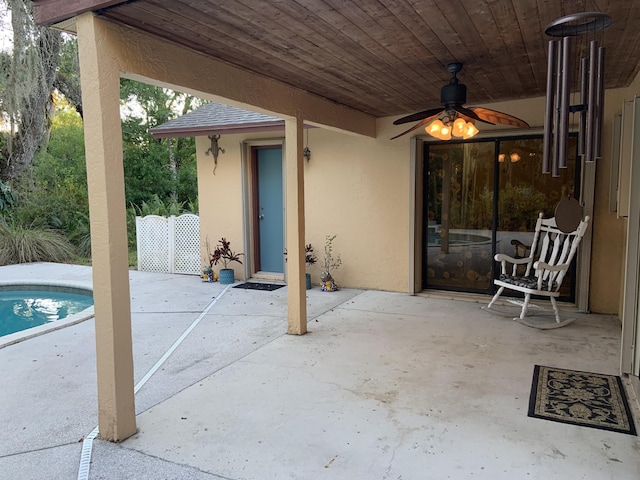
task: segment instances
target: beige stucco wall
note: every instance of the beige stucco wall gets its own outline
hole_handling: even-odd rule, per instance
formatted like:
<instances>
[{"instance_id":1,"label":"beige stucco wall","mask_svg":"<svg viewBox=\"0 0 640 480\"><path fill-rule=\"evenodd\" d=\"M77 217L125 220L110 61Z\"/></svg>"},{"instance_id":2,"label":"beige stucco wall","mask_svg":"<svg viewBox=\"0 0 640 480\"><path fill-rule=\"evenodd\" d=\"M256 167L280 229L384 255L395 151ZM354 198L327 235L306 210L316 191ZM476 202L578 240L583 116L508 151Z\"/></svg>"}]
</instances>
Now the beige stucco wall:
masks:
<instances>
[{"instance_id":1,"label":"beige stucco wall","mask_svg":"<svg viewBox=\"0 0 640 480\"><path fill-rule=\"evenodd\" d=\"M335 251L342 255L343 264L335 276L338 283L348 287L407 292L409 283L410 209L410 135L391 141L390 137L400 132L402 127L392 125L393 118L384 118L377 121L377 138L356 137L321 128L310 129L306 135L312 154L311 160L305 164L306 241L311 242L321 257L325 235L337 235L334 245ZM624 264L625 222L608 209L612 141L611 134L613 114L620 112L623 99L628 98L637 87L637 80L632 88L607 92L603 139L603 156L597 163L593 227L593 237L589 307L593 312L617 314L620 306L621 274ZM220 142L227 150L220 158L216 176L212 176L212 157L202 155L209 145L207 137L198 138L198 176L203 234L213 239L225 234L238 246L242 245L242 184L239 146L241 141L258 138L281 137L283 133L246 135L223 135ZM542 127L544 114L544 98L486 104L491 108L511 113L526 120L534 127ZM321 268L317 265L309 269L316 283ZM481 126L484 132L501 127Z\"/></svg>"},{"instance_id":2,"label":"beige stucco wall","mask_svg":"<svg viewBox=\"0 0 640 480\"><path fill-rule=\"evenodd\" d=\"M201 248L203 265L208 264L208 257L206 247L206 242L208 238L211 253L215 248L218 241L222 236L230 241L232 250L236 252L243 252L243 214L240 140L232 136L225 136L220 140L219 144L226 152L219 155L217 168L214 176L214 160L212 156L204 153L211 146L208 137L196 137L198 180L198 199L200 214ZM243 266L233 261L229 267L234 269L236 279L243 279L244 271ZM223 266L219 264L213 268L216 272Z\"/></svg>"},{"instance_id":3,"label":"beige stucco wall","mask_svg":"<svg viewBox=\"0 0 640 480\"><path fill-rule=\"evenodd\" d=\"M408 141L390 142L382 128L377 139L356 138L319 129L308 131L312 157L305 168L305 201L307 238L322 255L326 235L337 235L334 244L334 251L340 253L343 263L334 277L338 283L350 287L399 291L407 291L409 269L409 204L410 153ZM317 265L309 270L316 278L319 274L321 267Z\"/></svg>"},{"instance_id":4,"label":"beige stucco wall","mask_svg":"<svg viewBox=\"0 0 640 480\"><path fill-rule=\"evenodd\" d=\"M406 141L396 143L347 135L315 127L305 134L312 153L311 161L305 163L305 192L306 242L312 244L321 259L326 235L337 235L334 244L334 254L340 254L343 262L335 277L338 284L355 288L380 289L395 291L406 291L408 274L409 196L407 185L409 176L409 153ZM217 174L213 175L213 158L203 153L210 147L208 137L197 137L199 202L201 221L201 236L203 240L208 236L213 249L215 239L225 236L241 251L244 237L243 222L242 167L240 144L244 141L283 139L283 133L261 134L245 134L223 135L219 142L226 152L219 156ZM321 267L316 265L308 269L315 283L319 282ZM242 278L243 268L235 263L236 278ZM203 259L207 253L203 244Z\"/></svg>"}]
</instances>

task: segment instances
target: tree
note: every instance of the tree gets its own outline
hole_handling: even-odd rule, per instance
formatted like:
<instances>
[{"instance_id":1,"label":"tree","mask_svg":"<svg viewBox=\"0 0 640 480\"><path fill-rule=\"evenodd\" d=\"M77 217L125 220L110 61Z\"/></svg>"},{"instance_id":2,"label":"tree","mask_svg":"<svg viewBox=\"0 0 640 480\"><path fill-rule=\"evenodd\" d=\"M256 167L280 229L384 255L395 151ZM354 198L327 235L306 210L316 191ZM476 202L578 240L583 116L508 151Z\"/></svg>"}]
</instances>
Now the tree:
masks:
<instances>
[{"instance_id":1,"label":"tree","mask_svg":"<svg viewBox=\"0 0 640 480\"><path fill-rule=\"evenodd\" d=\"M56 103L56 112L52 119L50 139L46 149L38 152L34 159L29 182L18 182L18 197L13 209L13 218L21 225L62 231L70 241L80 248L83 253L88 253L89 239L89 215L82 121L75 109L60 98Z\"/></svg>"},{"instance_id":2,"label":"tree","mask_svg":"<svg viewBox=\"0 0 640 480\"><path fill-rule=\"evenodd\" d=\"M123 120L122 124L126 197L127 203L137 206L157 195L160 199L187 203L196 201L197 196L196 178L195 143L194 138L187 138L156 140L149 130L177 116L187 113L201 103L198 99L183 93L126 79L121 79L121 101L123 105Z\"/></svg>"},{"instance_id":3,"label":"tree","mask_svg":"<svg viewBox=\"0 0 640 480\"><path fill-rule=\"evenodd\" d=\"M15 179L31 165L35 153L47 142L53 105L51 94L55 78L62 39L61 33L52 29L35 25L32 2L27 0L7 0L7 5L11 13L11 23L13 31L13 48L12 55L3 54L0 63L2 75L0 90L3 115L8 128L0 153L0 179L7 180Z\"/></svg>"},{"instance_id":4,"label":"tree","mask_svg":"<svg viewBox=\"0 0 640 480\"><path fill-rule=\"evenodd\" d=\"M82 99L81 93L79 64L77 38L71 36L63 42L61 46L58 67L53 85L55 89L65 97L70 104L72 104L81 117L83 116Z\"/></svg>"},{"instance_id":5,"label":"tree","mask_svg":"<svg viewBox=\"0 0 640 480\"><path fill-rule=\"evenodd\" d=\"M0 51L0 107L5 128L0 137L0 221L1 225L12 225L4 233L20 236L24 231L53 229L64 234L84 257L90 254L89 222L82 117L83 111L80 82L77 40L71 36L34 24L32 2L28 0L0 0L0 7L11 13L13 43L11 51ZM157 87L123 79L121 85L122 120L126 198L132 212L154 205L168 206L178 214L186 207L193 208L197 203L195 144L194 138L155 140L148 130L198 106L200 101L188 95Z\"/></svg>"}]
</instances>

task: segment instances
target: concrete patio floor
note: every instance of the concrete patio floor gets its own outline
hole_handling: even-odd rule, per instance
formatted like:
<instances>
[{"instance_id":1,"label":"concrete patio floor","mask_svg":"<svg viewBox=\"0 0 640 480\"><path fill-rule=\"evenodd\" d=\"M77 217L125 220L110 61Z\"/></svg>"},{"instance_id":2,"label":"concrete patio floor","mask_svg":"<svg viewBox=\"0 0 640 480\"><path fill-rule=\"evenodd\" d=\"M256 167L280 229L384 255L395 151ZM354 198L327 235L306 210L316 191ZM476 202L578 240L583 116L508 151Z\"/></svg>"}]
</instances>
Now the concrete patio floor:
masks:
<instances>
[{"instance_id":1,"label":"concrete patio floor","mask_svg":"<svg viewBox=\"0 0 640 480\"><path fill-rule=\"evenodd\" d=\"M119 445L100 440L94 441L90 479L469 479L640 479L640 440L635 436L529 418L527 412L533 369L536 364L609 374L619 373L620 322L614 316L580 315L577 321L561 330L534 330L480 309L480 303L443 298L347 289L332 293L308 290L309 335L286 336L286 287L272 292L236 289L200 282L198 277L130 272L135 379L137 383L216 296L218 301L136 396L138 433ZM0 348L0 422L5 433L0 438L0 479L76 479L84 437L95 428L97 420L94 327L92 319ZM90 285L91 268L71 265L32 264L0 267L0 280L55 280ZM635 397L631 400L636 421L640 418Z\"/></svg>"}]
</instances>

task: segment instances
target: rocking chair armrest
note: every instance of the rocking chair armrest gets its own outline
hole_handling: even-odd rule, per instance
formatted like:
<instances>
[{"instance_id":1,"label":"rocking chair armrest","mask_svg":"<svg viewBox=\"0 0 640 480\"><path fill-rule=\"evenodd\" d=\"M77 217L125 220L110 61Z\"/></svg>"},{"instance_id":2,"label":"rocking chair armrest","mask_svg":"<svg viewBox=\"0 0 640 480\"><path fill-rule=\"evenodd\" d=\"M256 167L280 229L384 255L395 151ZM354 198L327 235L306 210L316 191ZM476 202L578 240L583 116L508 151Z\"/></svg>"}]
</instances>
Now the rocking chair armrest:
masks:
<instances>
[{"instance_id":1,"label":"rocking chair armrest","mask_svg":"<svg viewBox=\"0 0 640 480\"><path fill-rule=\"evenodd\" d=\"M494 256L495 261L501 262L505 261L510 263L513 264L525 264L529 263L531 259L529 257L521 258L514 258L502 253L499 253Z\"/></svg>"},{"instance_id":2,"label":"rocking chair armrest","mask_svg":"<svg viewBox=\"0 0 640 480\"><path fill-rule=\"evenodd\" d=\"M512 266L511 271L511 275L515 277L517 270L517 265L525 264L530 265L531 259L527 257L523 258L514 258L509 256L505 254L500 253L495 255L494 259L499 262L501 262L501 274L507 274L507 262ZM527 271L529 271L529 267L527 267Z\"/></svg>"},{"instance_id":3,"label":"rocking chair armrest","mask_svg":"<svg viewBox=\"0 0 640 480\"><path fill-rule=\"evenodd\" d=\"M558 271L567 270L570 265L566 264L550 265L544 262L540 261L536 261L533 265L534 270L544 270L557 272Z\"/></svg>"}]
</instances>

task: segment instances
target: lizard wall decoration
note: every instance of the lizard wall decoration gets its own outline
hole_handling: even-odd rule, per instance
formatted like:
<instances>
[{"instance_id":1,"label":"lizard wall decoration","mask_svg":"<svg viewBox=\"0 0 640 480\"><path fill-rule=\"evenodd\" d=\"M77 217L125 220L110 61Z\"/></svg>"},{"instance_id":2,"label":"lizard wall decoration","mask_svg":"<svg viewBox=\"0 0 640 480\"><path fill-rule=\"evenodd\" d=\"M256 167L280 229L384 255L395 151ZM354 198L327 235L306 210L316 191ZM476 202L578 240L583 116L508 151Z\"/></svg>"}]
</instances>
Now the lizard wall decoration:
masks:
<instances>
[{"instance_id":1,"label":"lizard wall decoration","mask_svg":"<svg viewBox=\"0 0 640 480\"><path fill-rule=\"evenodd\" d=\"M207 137L211 140L211 145L209 149L205 152L208 156L210 152L214 159L214 166L213 173L215 176L215 173L217 166L218 155L221 153L225 153L225 149L218 145L218 140L220 139L220 135L210 135Z\"/></svg>"}]
</instances>

